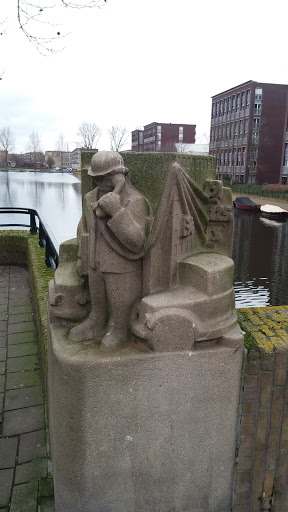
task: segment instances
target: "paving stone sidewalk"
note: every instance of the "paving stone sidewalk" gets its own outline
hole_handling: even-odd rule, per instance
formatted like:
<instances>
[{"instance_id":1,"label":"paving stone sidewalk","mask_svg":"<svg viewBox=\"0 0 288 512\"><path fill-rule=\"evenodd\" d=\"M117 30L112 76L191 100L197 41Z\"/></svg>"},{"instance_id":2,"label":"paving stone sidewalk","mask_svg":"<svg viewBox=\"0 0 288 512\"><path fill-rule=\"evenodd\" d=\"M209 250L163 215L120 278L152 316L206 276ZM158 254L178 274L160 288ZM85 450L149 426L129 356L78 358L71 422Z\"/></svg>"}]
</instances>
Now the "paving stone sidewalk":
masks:
<instances>
[{"instance_id":1,"label":"paving stone sidewalk","mask_svg":"<svg viewBox=\"0 0 288 512\"><path fill-rule=\"evenodd\" d=\"M47 450L43 393L40 376L36 330L34 322L28 271L25 267L9 266L0 266L0 512L53 512L53 482L50 471L50 462L47 455Z\"/></svg>"}]
</instances>

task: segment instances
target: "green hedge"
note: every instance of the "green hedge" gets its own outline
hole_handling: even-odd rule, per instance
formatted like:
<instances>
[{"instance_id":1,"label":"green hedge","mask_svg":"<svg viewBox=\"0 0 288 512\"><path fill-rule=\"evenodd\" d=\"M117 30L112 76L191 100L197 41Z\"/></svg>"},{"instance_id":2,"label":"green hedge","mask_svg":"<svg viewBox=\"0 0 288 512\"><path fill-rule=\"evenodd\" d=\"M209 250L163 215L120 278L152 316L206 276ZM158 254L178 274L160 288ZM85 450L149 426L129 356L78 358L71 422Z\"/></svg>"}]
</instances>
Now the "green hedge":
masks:
<instances>
[{"instance_id":1,"label":"green hedge","mask_svg":"<svg viewBox=\"0 0 288 512\"><path fill-rule=\"evenodd\" d=\"M231 191L238 194L245 193L243 194L255 195L263 197L278 198L284 200L288 200L288 192L282 191L270 191L264 190L263 191L262 186L258 185L248 184L233 184L230 188L233 190ZM228 186L230 185L225 185Z\"/></svg>"},{"instance_id":2,"label":"green hedge","mask_svg":"<svg viewBox=\"0 0 288 512\"><path fill-rule=\"evenodd\" d=\"M39 239L37 235L32 235L27 231L10 230L12 231L0 231L0 265L27 265L28 267L32 292L32 298L39 342L41 365L46 396L47 396L47 299L48 283L54 276L52 269L47 268L45 262L45 250L39 246Z\"/></svg>"}]
</instances>

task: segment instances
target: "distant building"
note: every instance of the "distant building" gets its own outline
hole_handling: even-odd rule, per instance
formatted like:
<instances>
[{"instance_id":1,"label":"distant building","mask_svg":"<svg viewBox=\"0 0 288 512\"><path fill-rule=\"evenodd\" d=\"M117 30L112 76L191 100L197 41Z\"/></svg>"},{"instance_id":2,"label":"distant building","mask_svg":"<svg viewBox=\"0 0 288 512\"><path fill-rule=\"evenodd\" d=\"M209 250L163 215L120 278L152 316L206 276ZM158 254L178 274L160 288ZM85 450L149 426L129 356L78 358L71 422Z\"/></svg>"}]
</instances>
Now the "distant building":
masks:
<instances>
[{"instance_id":1,"label":"distant building","mask_svg":"<svg viewBox=\"0 0 288 512\"><path fill-rule=\"evenodd\" d=\"M154 122L147 125L145 125L143 130L135 130L131 132L132 140L132 151L141 152L149 152L147 151L156 152L176 152L175 145L176 143L187 144L191 144L195 143L196 125L181 124L161 123Z\"/></svg>"},{"instance_id":2,"label":"distant building","mask_svg":"<svg viewBox=\"0 0 288 512\"><path fill-rule=\"evenodd\" d=\"M21 163L23 167L32 168L37 169L35 168L40 168L44 167L44 156L43 152L37 151L33 152L29 152L19 155L19 163ZM18 161L17 164L18 166Z\"/></svg>"},{"instance_id":3,"label":"distant building","mask_svg":"<svg viewBox=\"0 0 288 512\"><path fill-rule=\"evenodd\" d=\"M70 167L70 152L68 151L45 151L45 161L49 166L49 162L52 158L54 162L52 165L56 167Z\"/></svg>"},{"instance_id":4,"label":"distant building","mask_svg":"<svg viewBox=\"0 0 288 512\"><path fill-rule=\"evenodd\" d=\"M90 152L94 154L94 153L98 151L97 149L96 149L77 148L73 150L70 155L70 164L73 169L80 171L81 169L81 153L84 152Z\"/></svg>"},{"instance_id":5,"label":"distant building","mask_svg":"<svg viewBox=\"0 0 288 512\"><path fill-rule=\"evenodd\" d=\"M210 154L216 156L218 177L246 183L286 183L288 175L288 126L287 122L288 106L288 85L264 83L248 81L212 97L211 125L210 136Z\"/></svg>"}]
</instances>

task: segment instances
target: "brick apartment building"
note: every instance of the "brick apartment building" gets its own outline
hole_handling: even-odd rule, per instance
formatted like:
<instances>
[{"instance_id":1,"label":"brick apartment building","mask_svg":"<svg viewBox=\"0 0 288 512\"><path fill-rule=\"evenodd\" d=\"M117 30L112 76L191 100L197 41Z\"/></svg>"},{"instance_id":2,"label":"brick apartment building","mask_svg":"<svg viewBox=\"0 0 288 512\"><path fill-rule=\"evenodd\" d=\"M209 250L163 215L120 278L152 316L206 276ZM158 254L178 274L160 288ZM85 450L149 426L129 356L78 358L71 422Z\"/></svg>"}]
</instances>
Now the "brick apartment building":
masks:
<instances>
[{"instance_id":1,"label":"brick apartment building","mask_svg":"<svg viewBox=\"0 0 288 512\"><path fill-rule=\"evenodd\" d=\"M288 85L261 83L249 81L212 97L211 127L210 134L210 155L214 155L217 160L217 170L220 179L234 179L240 182L261 184L266 183L286 183L288 175L288 126L287 122L288 106Z\"/></svg>"},{"instance_id":2,"label":"brick apartment building","mask_svg":"<svg viewBox=\"0 0 288 512\"><path fill-rule=\"evenodd\" d=\"M70 166L70 152L68 151L45 151L45 161L47 162L50 156L54 160L54 164L53 165L57 167Z\"/></svg>"},{"instance_id":3,"label":"brick apartment building","mask_svg":"<svg viewBox=\"0 0 288 512\"><path fill-rule=\"evenodd\" d=\"M176 143L191 144L195 144L196 125L181 124L161 123L154 122L147 125L145 125L143 130L138 129L131 132L132 140L132 151L139 152L148 152L146 151L154 152L158 151L161 152L176 151L175 146Z\"/></svg>"}]
</instances>

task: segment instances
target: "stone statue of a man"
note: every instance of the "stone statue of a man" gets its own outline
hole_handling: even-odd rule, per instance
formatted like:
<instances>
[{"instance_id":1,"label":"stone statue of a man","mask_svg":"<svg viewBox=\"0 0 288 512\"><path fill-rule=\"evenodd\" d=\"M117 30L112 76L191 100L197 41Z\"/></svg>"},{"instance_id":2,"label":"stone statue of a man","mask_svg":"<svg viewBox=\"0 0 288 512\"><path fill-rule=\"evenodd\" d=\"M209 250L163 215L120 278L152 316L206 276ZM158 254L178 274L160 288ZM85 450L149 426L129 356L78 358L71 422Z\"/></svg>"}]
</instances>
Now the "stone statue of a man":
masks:
<instances>
[{"instance_id":1,"label":"stone statue of a man","mask_svg":"<svg viewBox=\"0 0 288 512\"><path fill-rule=\"evenodd\" d=\"M79 242L79 251L78 272L84 274L83 267L83 261L88 260L87 270L91 305L91 312L85 320L70 330L69 337L72 341L80 341L90 339L100 341L103 347L112 349L120 346L127 341L127 333L133 307L141 297L142 289L142 258L146 235L146 226L148 210L147 202L142 195L130 186L125 177L128 171L124 166L121 155L112 151L101 151L93 155L90 168L88 172L94 179L96 188L85 195L82 222L82 229Z\"/></svg>"}]
</instances>

